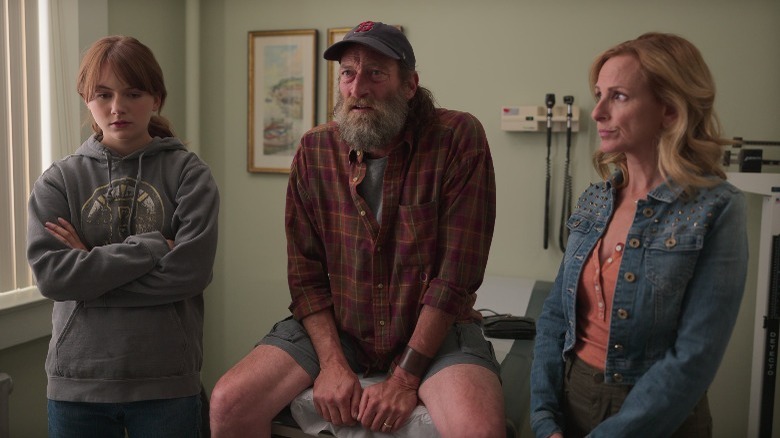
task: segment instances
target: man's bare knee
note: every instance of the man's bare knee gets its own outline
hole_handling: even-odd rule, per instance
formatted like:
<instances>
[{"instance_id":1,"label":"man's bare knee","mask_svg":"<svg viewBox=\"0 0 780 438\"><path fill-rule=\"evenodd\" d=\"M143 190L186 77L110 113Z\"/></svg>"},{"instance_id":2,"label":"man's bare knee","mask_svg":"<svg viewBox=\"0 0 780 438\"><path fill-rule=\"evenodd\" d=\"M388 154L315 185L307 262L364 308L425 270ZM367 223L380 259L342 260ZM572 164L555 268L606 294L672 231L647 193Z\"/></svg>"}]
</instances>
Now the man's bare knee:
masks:
<instances>
[{"instance_id":1,"label":"man's bare knee","mask_svg":"<svg viewBox=\"0 0 780 438\"><path fill-rule=\"evenodd\" d=\"M463 365L447 367L428 379L421 387L420 395L428 408L434 423L443 438L472 437L502 438L506 433L506 422L502 389L497 376L487 369L477 365Z\"/></svg>"},{"instance_id":2,"label":"man's bare knee","mask_svg":"<svg viewBox=\"0 0 780 438\"><path fill-rule=\"evenodd\" d=\"M247 399L244 392L234 386L243 384L241 382L224 377L218 381L213 391L210 402L210 424L215 436L233 436L231 430L254 430L262 427L261 425L266 422L270 423L269 413L264 415L264 411L257 407L265 405L261 403L254 403Z\"/></svg>"},{"instance_id":3,"label":"man's bare knee","mask_svg":"<svg viewBox=\"0 0 780 438\"><path fill-rule=\"evenodd\" d=\"M311 378L287 353L278 348L265 345L257 348L225 374L217 383L212 393L210 415L211 429L215 436L241 436L249 431L254 436L265 436L266 432L270 433L271 422L281 409L299 393L311 384Z\"/></svg>"},{"instance_id":4,"label":"man's bare knee","mask_svg":"<svg viewBox=\"0 0 780 438\"><path fill-rule=\"evenodd\" d=\"M213 423L220 424L225 422L225 420L229 418L237 406L240 407L240 403L236 399L229 388L230 382L224 377L218 381L212 392L210 400L210 421Z\"/></svg>"}]
</instances>

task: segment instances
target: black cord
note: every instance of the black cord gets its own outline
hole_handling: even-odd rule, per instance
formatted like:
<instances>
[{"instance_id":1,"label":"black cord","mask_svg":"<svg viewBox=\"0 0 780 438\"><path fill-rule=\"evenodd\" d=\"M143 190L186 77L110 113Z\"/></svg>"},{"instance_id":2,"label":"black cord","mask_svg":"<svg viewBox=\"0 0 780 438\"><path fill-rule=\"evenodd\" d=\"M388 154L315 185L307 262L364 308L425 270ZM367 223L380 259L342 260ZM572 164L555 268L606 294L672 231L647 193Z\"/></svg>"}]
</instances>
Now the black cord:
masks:
<instances>
[{"instance_id":1,"label":"black cord","mask_svg":"<svg viewBox=\"0 0 780 438\"><path fill-rule=\"evenodd\" d=\"M499 313L491 309L485 308L480 308L482 309L477 309L477 312L481 313L483 317L485 318L504 317L508 317L513 315L509 313ZM486 315L482 314L484 312L488 312L492 314L493 315Z\"/></svg>"},{"instance_id":2,"label":"black cord","mask_svg":"<svg viewBox=\"0 0 780 438\"><path fill-rule=\"evenodd\" d=\"M544 238L543 247L546 251L548 247L549 228L550 192L551 168L550 158L551 150L552 128L552 111L555 101L555 94L550 93L546 95L547 119L547 146L546 169L545 205L544 218Z\"/></svg>"},{"instance_id":3,"label":"black cord","mask_svg":"<svg viewBox=\"0 0 780 438\"><path fill-rule=\"evenodd\" d=\"M571 214L572 208L572 179L570 173L570 156L572 129L572 105L574 100L573 96L564 96L564 101L567 105L567 120L566 143L566 151L564 171L564 182L561 215L559 230L559 248L565 253L568 237L568 230L566 226L566 222Z\"/></svg>"}]
</instances>

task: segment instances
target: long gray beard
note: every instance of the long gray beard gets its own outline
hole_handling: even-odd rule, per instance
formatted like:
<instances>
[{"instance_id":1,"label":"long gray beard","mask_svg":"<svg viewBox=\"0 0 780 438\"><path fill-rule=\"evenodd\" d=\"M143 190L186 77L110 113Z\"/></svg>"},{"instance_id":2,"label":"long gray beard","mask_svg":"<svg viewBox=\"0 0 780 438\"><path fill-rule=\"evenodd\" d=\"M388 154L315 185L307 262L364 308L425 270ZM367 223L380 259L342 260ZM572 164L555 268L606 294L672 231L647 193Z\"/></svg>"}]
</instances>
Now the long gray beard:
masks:
<instances>
[{"instance_id":1,"label":"long gray beard","mask_svg":"<svg viewBox=\"0 0 780 438\"><path fill-rule=\"evenodd\" d=\"M409 110L407 102L400 89L399 92L391 96L389 100L384 102L369 100L350 99L350 101L345 103L344 98L339 94L334 110L334 119L338 124L342 139L352 148L361 149L369 153L379 151L391 141L404 127ZM356 104L372 106L375 110L370 114L355 114L349 110Z\"/></svg>"}]
</instances>

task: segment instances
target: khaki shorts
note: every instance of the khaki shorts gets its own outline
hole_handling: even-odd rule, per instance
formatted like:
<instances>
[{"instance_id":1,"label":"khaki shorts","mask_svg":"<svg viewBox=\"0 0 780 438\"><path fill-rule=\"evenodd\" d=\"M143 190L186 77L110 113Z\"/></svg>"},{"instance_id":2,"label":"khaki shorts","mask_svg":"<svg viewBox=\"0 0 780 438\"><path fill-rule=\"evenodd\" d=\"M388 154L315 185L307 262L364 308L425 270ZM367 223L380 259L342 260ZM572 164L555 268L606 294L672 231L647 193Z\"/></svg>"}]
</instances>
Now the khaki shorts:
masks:
<instances>
[{"instance_id":1,"label":"khaki shorts","mask_svg":"<svg viewBox=\"0 0 780 438\"><path fill-rule=\"evenodd\" d=\"M473 364L482 366L492 371L500 378L500 366L496 359L492 345L483 335L480 325L476 323L461 324L456 323L449 331L443 343L422 380L423 381L446 367L458 364ZM310 376L314 381L320 372L319 362L312 343L304 327L294 318L290 317L275 324L271 332L256 344L273 345L287 352ZM348 336L341 333L341 343L345 356L353 371L357 373L362 373L366 371L366 367L358 364L358 345Z\"/></svg>"}]
</instances>

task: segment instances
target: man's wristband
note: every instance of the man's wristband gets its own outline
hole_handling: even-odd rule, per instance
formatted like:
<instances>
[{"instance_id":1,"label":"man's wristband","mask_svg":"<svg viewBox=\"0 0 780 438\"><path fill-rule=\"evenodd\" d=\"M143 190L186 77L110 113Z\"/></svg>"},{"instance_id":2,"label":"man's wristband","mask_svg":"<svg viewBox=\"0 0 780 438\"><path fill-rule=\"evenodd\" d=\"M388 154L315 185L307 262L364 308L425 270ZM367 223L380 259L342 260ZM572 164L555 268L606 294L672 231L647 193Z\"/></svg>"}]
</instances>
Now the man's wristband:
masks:
<instances>
[{"instance_id":1,"label":"man's wristband","mask_svg":"<svg viewBox=\"0 0 780 438\"><path fill-rule=\"evenodd\" d=\"M398 363L398 366L414 376L421 378L427 370L432 360L432 358L425 356L407 345Z\"/></svg>"}]
</instances>

